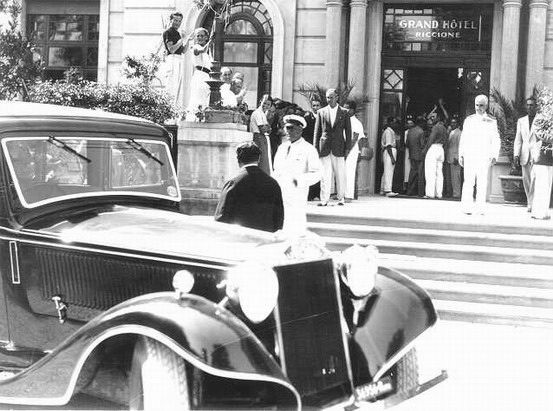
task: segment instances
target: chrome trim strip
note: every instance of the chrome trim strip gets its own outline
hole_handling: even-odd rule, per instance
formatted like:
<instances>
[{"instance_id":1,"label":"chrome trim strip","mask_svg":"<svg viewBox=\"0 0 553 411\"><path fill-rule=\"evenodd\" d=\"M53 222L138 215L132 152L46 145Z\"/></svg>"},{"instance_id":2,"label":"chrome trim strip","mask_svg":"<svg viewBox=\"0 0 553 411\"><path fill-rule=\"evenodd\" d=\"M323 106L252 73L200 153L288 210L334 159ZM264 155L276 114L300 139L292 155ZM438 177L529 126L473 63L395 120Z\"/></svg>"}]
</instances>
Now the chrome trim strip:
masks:
<instances>
[{"instance_id":1,"label":"chrome trim strip","mask_svg":"<svg viewBox=\"0 0 553 411\"><path fill-rule=\"evenodd\" d=\"M277 303L273 311L275 316L276 328L277 336L277 340L279 347L279 352L278 350L280 363L281 368L286 376L288 377L286 366L286 362L285 360L286 356L284 350L284 345L282 332L280 312L278 300L277 298Z\"/></svg>"},{"instance_id":2,"label":"chrome trim strip","mask_svg":"<svg viewBox=\"0 0 553 411\"><path fill-rule=\"evenodd\" d=\"M333 259L331 259L333 267L333 274L335 282L336 299L338 303L340 320L340 326L342 333L342 339L344 347L344 353L346 360L346 364L348 376L350 383L350 387L352 391L352 395L355 395L355 390L352 366L347 335L349 334L349 330L343 326L347 325L346 321L344 317L344 310L342 305L339 280L337 270Z\"/></svg>"},{"instance_id":3,"label":"chrome trim strip","mask_svg":"<svg viewBox=\"0 0 553 411\"><path fill-rule=\"evenodd\" d=\"M13 284L20 284L20 274L19 263L17 243L16 241L9 241L10 260L11 266L11 275Z\"/></svg>"},{"instance_id":4,"label":"chrome trim strip","mask_svg":"<svg viewBox=\"0 0 553 411\"><path fill-rule=\"evenodd\" d=\"M373 378L373 381L377 381L394 365L410 350L412 349L417 341L430 330L433 328L436 323L427 328L413 340L402 349L394 355L386 362L382 365L381 369L377 372Z\"/></svg>"},{"instance_id":5,"label":"chrome trim strip","mask_svg":"<svg viewBox=\"0 0 553 411\"><path fill-rule=\"evenodd\" d=\"M81 370L86 360L92 351L101 343L111 337L124 334L137 334L154 339L163 344L180 356L186 361L205 372L219 377L232 379L260 381L274 383L283 386L292 392L296 398L298 411L302 408L300 395L293 385L288 382L272 377L240 372L220 370L205 364L197 359L185 350L177 343L166 335L156 330L144 326L136 325L121 325L108 330L98 336L87 348L78 359L65 394L60 397L48 398L24 397L26 398L0 397L0 402L10 404L35 405L45 405L58 406L67 404L75 390L75 387ZM14 377L2 381L5 382Z\"/></svg>"},{"instance_id":6,"label":"chrome trim strip","mask_svg":"<svg viewBox=\"0 0 553 411\"><path fill-rule=\"evenodd\" d=\"M35 202L31 204L27 202L21 188L6 144L11 141L34 140L46 140L48 136L34 136L32 137L12 137L4 138L1 143L5 158L17 193L20 201L23 206L28 209L32 209L44 205L51 204L73 199L93 197L103 197L117 195L151 198L158 198L171 201L178 202L182 201L182 196L179 187L177 174L173 162L174 161L170 161L173 176L177 185L177 197L166 196L164 195L145 192L113 191L106 192L106 191L76 194L61 196L50 199ZM123 140L127 138L123 136L114 136L110 138L104 137L63 136L64 138L76 140L103 141ZM172 154L168 145L165 141L152 139L146 139L136 139L137 142L148 143L153 143L165 146L166 155L168 159L172 159Z\"/></svg>"},{"instance_id":7,"label":"chrome trim strip","mask_svg":"<svg viewBox=\"0 0 553 411\"><path fill-rule=\"evenodd\" d=\"M0 235L0 239L10 241L15 240L20 243L35 244L66 249L98 253L103 254L121 256L163 262L179 264L185 263L191 265L199 267L216 269L226 271L230 268L225 266L212 264L188 261L186 258L201 258L201 257L190 255L186 255L181 259L176 259L143 255L136 253L113 251L90 247L74 246L62 243L50 243L45 241L41 241L25 239L15 239L11 237ZM223 263L231 265L236 265L239 261L228 261L222 260ZM2 228L0 230L6 230L21 234L19 231ZM55 237L41 236L45 238L54 239L60 240Z\"/></svg>"}]
</instances>

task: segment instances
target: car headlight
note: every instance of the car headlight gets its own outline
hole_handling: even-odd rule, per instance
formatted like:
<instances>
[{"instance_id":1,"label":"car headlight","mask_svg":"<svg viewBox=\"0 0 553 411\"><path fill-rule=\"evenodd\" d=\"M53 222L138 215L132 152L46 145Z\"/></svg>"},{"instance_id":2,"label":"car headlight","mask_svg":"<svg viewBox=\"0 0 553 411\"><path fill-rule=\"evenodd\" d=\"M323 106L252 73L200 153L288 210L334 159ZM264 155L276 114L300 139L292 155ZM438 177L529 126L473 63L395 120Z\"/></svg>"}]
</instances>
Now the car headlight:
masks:
<instances>
[{"instance_id":1,"label":"car headlight","mask_svg":"<svg viewBox=\"0 0 553 411\"><path fill-rule=\"evenodd\" d=\"M258 323L266 319L275 307L277 302L279 286L276 274L272 268L257 262L247 262L235 267L229 271L226 286L226 293L229 298L238 302L242 311L248 318L252 322Z\"/></svg>"},{"instance_id":2,"label":"car headlight","mask_svg":"<svg viewBox=\"0 0 553 411\"><path fill-rule=\"evenodd\" d=\"M375 287L376 279L376 274L378 270L378 251L376 247L372 246L367 246L353 245L340 254L337 261L338 269L342 279L355 297L364 297L370 294Z\"/></svg>"}]
</instances>

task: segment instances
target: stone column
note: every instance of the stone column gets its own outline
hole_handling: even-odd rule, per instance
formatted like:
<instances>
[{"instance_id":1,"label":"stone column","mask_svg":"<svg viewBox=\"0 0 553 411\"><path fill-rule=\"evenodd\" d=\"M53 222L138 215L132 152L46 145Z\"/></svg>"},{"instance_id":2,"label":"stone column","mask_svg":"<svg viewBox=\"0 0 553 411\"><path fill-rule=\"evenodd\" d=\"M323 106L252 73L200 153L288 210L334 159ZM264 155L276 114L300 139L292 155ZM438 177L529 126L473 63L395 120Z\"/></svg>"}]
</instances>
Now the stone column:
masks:
<instances>
[{"instance_id":1,"label":"stone column","mask_svg":"<svg viewBox=\"0 0 553 411\"><path fill-rule=\"evenodd\" d=\"M367 69L366 83L368 102L366 106L365 118L366 120L364 124L370 146L373 148L376 156L377 151L376 147L378 140L378 127L380 108L381 66L384 4L380 1L370 1L368 7L368 40L366 49ZM369 192L358 193L360 194L370 194L374 193L376 164L374 156L370 163L367 188L369 186ZM361 179L359 183L361 186Z\"/></svg>"},{"instance_id":2,"label":"stone column","mask_svg":"<svg viewBox=\"0 0 553 411\"><path fill-rule=\"evenodd\" d=\"M365 65L366 47L366 33L368 0L351 0L350 5L351 10L350 15L349 47L348 68L348 81L355 84L353 94L358 95L362 95L364 91Z\"/></svg>"},{"instance_id":3,"label":"stone column","mask_svg":"<svg viewBox=\"0 0 553 411\"><path fill-rule=\"evenodd\" d=\"M516 96L516 91L518 60L520 21L521 0L503 0L503 25L500 72L500 88L502 92L506 97L514 100Z\"/></svg>"},{"instance_id":4,"label":"stone column","mask_svg":"<svg viewBox=\"0 0 553 411\"><path fill-rule=\"evenodd\" d=\"M526 96L530 95L534 86L543 82L543 74L545 47L545 43L547 16L547 11L550 0L531 0L529 6L530 10L529 23L528 43L527 48L526 72L525 91Z\"/></svg>"},{"instance_id":5,"label":"stone column","mask_svg":"<svg viewBox=\"0 0 553 411\"><path fill-rule=\"evenodd\" d=\"M334 88L339 85L340 75L340 62L341 48L343 48L343 44L341 36L341 31L343 0L326 0L326 6L327 10L326 15L326 39L325 72L325 86L329 88Z\"/></svg>"}]
</instances>

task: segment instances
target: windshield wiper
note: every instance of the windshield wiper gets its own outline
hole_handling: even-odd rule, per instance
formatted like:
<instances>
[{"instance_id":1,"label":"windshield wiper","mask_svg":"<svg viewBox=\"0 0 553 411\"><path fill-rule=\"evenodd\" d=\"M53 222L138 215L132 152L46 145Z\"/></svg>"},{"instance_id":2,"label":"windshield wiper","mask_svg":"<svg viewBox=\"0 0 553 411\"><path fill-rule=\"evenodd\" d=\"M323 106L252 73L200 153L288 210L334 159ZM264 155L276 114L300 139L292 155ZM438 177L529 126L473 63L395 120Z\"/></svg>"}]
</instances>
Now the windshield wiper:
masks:
<instances>
[{"instance_id":1,"label":"windshield wiper","mask_svg":"<svg viewBox=\"0 0 553 411\"><path fill-rule=\"evenodd\" d=\"M64 142L60 140L53 136L49 136L48 142L59 148L64 150L77 156L88 163L92 163L92 160L81 154L71 147Z\"/></svg>"},{"instance_id":2,"label":"windshield wiper","mask_svg":"<svg viewBox=\"0 0 553 411\"><path fill-rule=\"evenodd\" d=\"M160 160L153 154L139 143L137 142L132 138L128 138L125 143L134 149L142 153L149 158L152 159L158 163L162 166L165 164Z\"/></svg>"}]
</instances>

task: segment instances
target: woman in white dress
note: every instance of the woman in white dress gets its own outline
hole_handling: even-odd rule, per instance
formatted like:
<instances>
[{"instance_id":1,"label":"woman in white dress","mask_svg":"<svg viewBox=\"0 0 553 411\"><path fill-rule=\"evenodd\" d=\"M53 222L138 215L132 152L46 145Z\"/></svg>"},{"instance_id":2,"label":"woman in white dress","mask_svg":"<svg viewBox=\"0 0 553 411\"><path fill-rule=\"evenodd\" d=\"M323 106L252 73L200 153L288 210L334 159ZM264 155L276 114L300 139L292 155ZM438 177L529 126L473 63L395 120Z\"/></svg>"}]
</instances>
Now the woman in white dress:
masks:
<instances>
[{"instance_id":1,"label":"woman in white dress","mask_svg":"<svg viewBox=\"0 0 553 411\"><path fill-rule=\"evenodd\" d=\"M357 107L356 103L353 101L347 101L344 106L350 117L352 137L351 142L351 147L345 161L346 175L346 182L345 197L348 202L355 198L356 174L359 153L358 140L365 137L362 123L357 118L355 115Z\"/></svg>"},{"instance_id":2,"label":"woman in white dress","mask_svg":"<svg viewBox=\"0 0 553 411\"><path fill-rule=\"evenodd\" d=\"M193 37L194 39L194 45L190 48L193 68L194 71L190 83L190 96L188 108L187 120L195 121L195 111L206 108L209 104L209 99L210 91L206 81L210 79L209 74L211 70L212 63L212 59L209 52L210 43L213 37L209 35L208 31L203 27L195 29Z\"/></svg>"}]
</instances>

